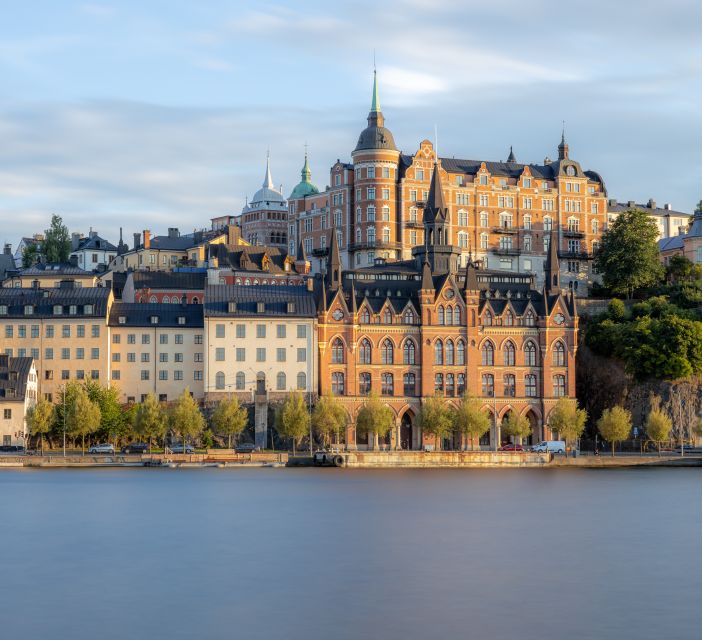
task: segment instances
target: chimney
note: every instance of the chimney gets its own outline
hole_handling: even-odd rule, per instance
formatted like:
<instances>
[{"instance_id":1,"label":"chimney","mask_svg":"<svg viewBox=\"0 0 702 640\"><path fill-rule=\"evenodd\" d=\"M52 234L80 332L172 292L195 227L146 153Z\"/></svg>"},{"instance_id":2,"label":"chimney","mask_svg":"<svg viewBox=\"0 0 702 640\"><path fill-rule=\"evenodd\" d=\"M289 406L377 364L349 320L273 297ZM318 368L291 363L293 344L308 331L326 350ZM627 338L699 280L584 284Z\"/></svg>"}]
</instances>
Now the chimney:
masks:
<instances>
[{"instance_id":1,"label":"chimney","mask_svg":"<svg viewBox=\"0 0 702 640\"><path fill-rule=\"evenodd\" d=\"M4 248L3 253L6 255L11 255L12 253L12 245L8 243L7 242L4 246Z\"/></svg>"},{"instance_id":2,"label":"chimney","mask_svg":"<svg viewBox=\"0 0 702 640\"><path fill-rule=\"evenodd\" d=\"M670 203L665 203L664 208L666 210L671 211L672 209L672 204Z\"/></svg>"},{"instance_id":3,"label":"chimney","mask_svg":"<svg viewBox=\"0 0 702 640\"><path fill-rule=\"evenodd\" d=\"M227 227L227 244L231 247L237 245L241 237L241 229L238 225L228 224Z\"/></svg>"},{"instance_id":4,"label":"chimney","mask_svg":"<svg viewBox=\"0 0 702 640\"><path fill-rule=\"evenodd\" d=\"M628 208L635 208L636 206L636 202L632 200L629 200L627 204Z\"/></svg>"},{"instance_id":5,"label":"chimney","mask_svg":"<svg viewBox=\"0 0 702 640\"><path fill-rule=\"evenodd\" d=\"M618 203L617 199L612 198L610 199L609 200L609 206L616 206Z\"/></svg>"},{"instance_id":6,"label":"chimney","mask_svg":"<svg viewBox=\"0 0 702 640\"><path fill-rule=\"evenodd\" d=\"M78 256L74 255L71 255L69 258L69 264L73 267L78 267Z\"/></svg>"},{"instance_id":7,"label":"chimney","mask_svg":"<svg viewBox=\"0 0 702 640\"><path fill-rule=\"evenodd\" d=\"M135 233L133 234L134 240L134 250L138 249L140 244L140 239L141 235L139 233Z\"/></svg>"},{"instance_id":8,"label":"chimney","mask_svg":"<svg viewBox=\"0 0 702 640\"><path fill-rule=\"evenodd\" d=\"M168 237L171 238L175 238L179 237L179 229L177 228L169 228L168 231Z\"/></svg>"},{"instance_id":9,"label":"chimney","mask_svg":"<svg viewBox=\"0 0 702 640\"><path fill-rule=\"evenodd\" d=\"M146 229L144 230L143 231L143 244L145 249L150 249L151 234L150 230Z\"/></svg>"},{"instance_id":10,"label":"chimney","mask_svg":"<svg viewBox=\"0 0 702 640\"><path fill-rule=\"evenodd\" d=\"M89 237L92 238L98 237L96 236L98 235L97 231L92 230L92 228L91 228L89 233Z\"/></svg>"},{"instance_id":11,"label":"chimney","mask_svg":"<svg viewBox=\"0 0 702 640\"><path fill-rule=\"evenodd\" d=\"M647 204L648 208L652 209L656 209L657 208L656 201L650 198Z\"/></svg>"},{"instance_id":12,"label":"chimney","mask_svg":"<svg viewBox=\"0 0 702 640\"><path fill-rule=\"evenodd\" d=\"M74 232L71 235L71 250L74 251L78 249L80 243L81 237L80 233Z\"/></svg>"}]
</instances>

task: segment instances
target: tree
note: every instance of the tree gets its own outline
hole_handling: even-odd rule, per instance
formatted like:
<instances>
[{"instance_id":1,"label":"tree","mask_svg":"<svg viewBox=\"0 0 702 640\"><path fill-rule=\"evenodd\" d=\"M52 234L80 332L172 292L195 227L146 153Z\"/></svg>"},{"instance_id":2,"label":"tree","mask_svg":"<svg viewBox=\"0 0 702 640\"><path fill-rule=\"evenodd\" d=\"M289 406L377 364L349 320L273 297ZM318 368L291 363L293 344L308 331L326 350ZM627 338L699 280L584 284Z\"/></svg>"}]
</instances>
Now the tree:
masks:
<instances>
[{"instance_id":1,"label":"tree","mask_svg":"<svg viewBox=\"0 0 702 640\"><path fill-rule=\"evenodd\" d=\"M515 445L517 437L520 439L528 437L532 432L531 422L525 417L520 415L513 411L510 411L502 423L502 431L507 435L515 438Z\"/></svg>"},{"instance_id":2,"label":"tree","mask_svg":"<svg viewBox=\"0 0 702 640\"><path fill-rule=\"evenodd\" d=\"M672 426L672 421L669 416L659 409L651 409L648 415L645 424L646 432L649 438L657 443L659 456L660 456L660 445L661 441L665 440L669 437Z\"/></svg>"},{"instance_id":3,"label":"tree","mask_svg":"<svg viewBox=\"0 0 702 640\"><path fill-rule=\"evenodd\" d=\"M359 411L356 421L356 429L358 433L371 436L374 434L381 437L386 436L392 429L394 425L394 415L391 409L381 401L376 394L371 394Z\"/></svg>"},{"instance_id":4,"label":"tree","mask_svg":"<svg viewBox=\"0 0 702 640\"><path fill-rule=\"evenodd\" d=\"M39 248L37 243L33 243L25 246L22 252L22 268L28 268L34 265L38 260L40 252L39 253Z\"/></svg>"},{"instance_id":5,"label":"tree","mask_svg":"<svg viewBox=\"0 0 702 640\"><path fill-rule=\"evenodd\" d=\"M101 416L98 434L99 438L108 441L113 441L116 447L117 439L127 435L131 425L126 416L119 401L119 390L114 386L104 386L95 380L86 380L84 386L90 400L100 407Z\"/></svg>"},{"instance_id":6,"label":"tree","mask_svg":"<svg viewBox=\"0 0 702 640\"><path fill-rule=\"evenodd\" d=\"M321 436L324 446L334 436L337 440L347 422L347 416L346 412L337 399L332 396L325 395L320 397L314 409L312 416L312 423L313 429Z\"/></svg>"},{"instance_id":7,"label":"tree","mask_svg":"<svg viewBox=\"0 0 702 640\"><path fill-rule=\"evenodd\" d=\"M678 282L688 280L693 276L694 263L686 257L682 255L675 255L670 258L667 267L667 272L669 276L673 281Z\"/></svg>"},{"instance_id":8,"label":"tree","mask_svg":"<svg viewBox=\"0 0 702 640\"><path fill-rule=\"evenodd\" d=\"M622 212L609 229L603 233L600 247L595 256L595 268L602 274L604 285L614 292L631 298L635 289L655 285L663 276L663 268L660 262L657 244L658 229L655 223L641 210L633 209Z\"/></svg>"},{"instance_id":9,"label":"tree","mask_svg":"<svg viewBox=\"0 0 702 640\"><path fill-rule=\"evenodd\" d=\"M696 206L695 209L694 213L702 213L702 200L700 200Z\"/></svg>"},{"instance_id":10,"label":"tree","mask_svg":"<svg viewBox=\"0 0 702 640\"><path fill-rule=\"evenodd\" d=\"M203 431L205 425L205 421L197 403L191 395L188 387L186 387L171 408L169 415L169 422L171 427L176 434L180 434L183 444L183 453L186 449L186 440L187 436L196 437Z\"/></svg>"},{"instance_id":11,"label":"tree","mask_svg":"<svg viewBox=\"0 0 702 640\"><path fill-rule=\"evenodd\" d=\"M549 426L565 439L567 448L570 441L579 439L584 429L587 418L587 412L583 409L579 409L576 400L565 398L560 398L551 413L549 419Z\"/></svg>"},{"instance_id":12,"label":"tree","mask_svg":"<svg viewBox=\"0 0 702 640\"><path fill-rule=\"evenodd\" d=\"M608 314L611 319L616 322L619 322L625 319L626 313L626 307L623 301L617 298L613 298L608 305Z\"/></svg>"},{"instance_id":13,"label":"tree","mask_svg":"<svg viewBox=\"0 0 702 640\"><path fill-rule=\"evenodd\" d=\"M620 406L614 406L613 408L604 410L601 417L597 422L597 428L604 439L612 443L612 456L614 456L616 442L621 441L627 438L631 432L632 424L631 413L627 410Z\"/></svg>"},{"instance_id":14,"label":"tree","mask_svg":"<svg viewBox=\"0 0 702 640\"><path fill-rule=\"evenodd\" d=\"M50 229L45 230L45 237L42 246L42 252L48 263L64 263L68 261L71 245L69 233L60 216L54 214L51 219Z\"/></svg>"},{"instance_id":15,"label":"tree","mask_svg":"<svg viewBox=\"0 0 702 640\"><path fill-rule=\"evenodd\" d=\"M63 389L66 396L66 431L74 437L81 437L81 445L83 456L85 453L85 437L97 431L100 425L101 415L99 406L90 399L84 386L72 382Z\"/></svg>"},{"instance_id":16,"label":"tree","mask_svg":"<svg viewBox=\"0 0 702 640\"><path fill-rule=\"evenodd\" d=\"M168 421L166 413L154 393L149 393L144 400L138 405L133 415L133 427L135 432L141 437L148 440L151 449L152 439L164 438L168 430Z\"/></svg>"},{"instance_id":17,"label":"tree","mask_svg":"<svg viewBox=\"0 0 702 640\"><path fill-rule=\"evenodd\" d=\"M29 409L27 413L26 420L30 435L38 435L42 456L43 454L43 434L48 433L51 428L55 418L55 412L53 404L42 398L38 403Z\"/></svg>"},{"instance_id":18,"label":"tree","mask_svg":"<svg viewBox=\"0 0 702 640\"><path fill-rule=\"evenodd\" d=\"M424 433L430 434L434 436L437 450L441 448L442 440L451 433L453 422L450 411L444 398L438 395L425 399L422 405L418 417L418 424Z\"/></svg>"},{"instance_id":19,"label":"tree","mask_svg":"<svg viewBox=\"0 0 702 640\"><path fill-rule=\"evenodd\" d=\"M310 424L310 417L308 409L303 397L299 392L293 391L288 396L276 413L276 426L279 433L284 437L291 438L293 443L293 454L296 450L296 446L302 438L308 433ZM310 451L312 446L310 443Z\"/></svg>"},{"instance_id":20,"label":"tree","mask_svg":"<svg viewBox=\"0 0 702 640\"><path fill-rule=\"evenodd\" d=\"M227 398L220 401L213 413L211 419L215 432L228 437L228 448L231 449L232 445L232 436L238 436L246 427L248 423L248 413L246 409L240 406L237 398Z\"/></svg>"},{"instance_id":21,"label":"tree","mask_svg":"<svg viewBox=\"0 0 702 640\"><path fill-rule=\"evenodd\" d=\"M455 429L470 439L471 449L473 449L474 443L474 439L480 439L483 435L489 431L491 424L490 417L481 407L481 401L475 397L465 396L461 401L457 409L455 409L452 416Z\"/></svg>"}]
</instances>

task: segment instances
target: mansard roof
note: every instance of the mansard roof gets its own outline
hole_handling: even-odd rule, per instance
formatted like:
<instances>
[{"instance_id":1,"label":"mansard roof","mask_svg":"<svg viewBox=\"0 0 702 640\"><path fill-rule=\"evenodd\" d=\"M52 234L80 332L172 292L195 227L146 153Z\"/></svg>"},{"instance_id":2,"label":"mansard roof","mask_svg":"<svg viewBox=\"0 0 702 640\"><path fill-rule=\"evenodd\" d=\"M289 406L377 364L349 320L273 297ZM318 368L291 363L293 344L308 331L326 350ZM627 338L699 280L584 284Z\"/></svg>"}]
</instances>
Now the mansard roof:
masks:
<instances>
[{"instance_id":1,"label":"mansard roof","mask_svg":"<svg viewBox=\"0 0 702 640\"><path fill-rule=\"evenodd\" d=\"M171 272L159 271L134 271L133 276L134 289L141 289L145 288L154 289L198 290L204 289L207 276L206 272L183 272L175 271Z\"/></svg>"},{"instance_id":2,"label":"mansard roof","mask_svg":"<svg viewBox=\"0 0 702 640\"><path fill-rule=\"evenodd\" d=\"M5 355L0 356L0 398L3 402L12 401L22 402L25 400L26 388L33 361L32 357L9 357Z\"/></svg>"},{"instance_id":3,"label":"mansard roof","mask_svg":"<svg viewBox=\"0 0 702 640\"><path fill-rule=\"evenodd\" d=\"M305 287L290 285L258 285L254 286L238 285L218 285L207 285L205 292L204 311L205 317L216 316L257 317L264 318L272 316L281 317L306 317L311 318L316 316L316 308L313 292L309 291ZM264 303L263 311L259 311L259 303ZM293 303L292 311L288 304Z\"/></svg>"},{"instance_id":4,"label":"mansard roof","mask_svg":"<svg viewBox=\"0 0 702 640\"><path fill-rule=\"evenodd\" d=\"M37 318L46 317L57 317L54 313L54 307L59 306L65 307L76 306L77 315L70 315L65 309L62 315L68 318L75 317L106 317L107 305L111 290L103 287L63 288L0 288L0 306L8 306L7 314L1 317ZM25 315L24 308L30 304L34 307L32 315ZM86 314L86 305L92 305L92 310Z\"/></svg>"},{"instance_id":5,"label":"mansard roof","mask_svg":"<svg viewBox=\"0 0 702 640\"><path fill-rule=\"evenodd\" d=\"M285 251L278 247L260 246L240 246L233 250L222 244L209 246L210 257L217 257L220 267L228 267L234 270L276 274L291 273L285 270L285 262L288 255ZM264 256L268 257L268 268L263 268Z\"/></svg>"},{"instance_id":6,"label":"mansard roof","mask_svg":"<svg viewBox=\"0 0 702 640\"><path fill-rule=\"evenodd\" d=\"M148 327L173 328L200 328L204 327L202 304L167 304L145 303L131 303L115 302L111 308L108 321L109 326ZM154 317L158 319L157 323L152 322ZM183 317L183 321L178 320Z\"/></svg>"}]
</instances>

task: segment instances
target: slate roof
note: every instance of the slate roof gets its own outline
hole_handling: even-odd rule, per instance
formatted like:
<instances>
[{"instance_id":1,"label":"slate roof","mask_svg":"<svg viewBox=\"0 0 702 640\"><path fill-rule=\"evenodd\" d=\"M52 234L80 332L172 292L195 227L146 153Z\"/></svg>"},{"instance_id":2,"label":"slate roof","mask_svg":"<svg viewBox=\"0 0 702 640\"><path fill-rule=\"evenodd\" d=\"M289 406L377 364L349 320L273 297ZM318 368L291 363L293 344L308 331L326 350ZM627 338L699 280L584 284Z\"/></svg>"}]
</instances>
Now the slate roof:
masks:
<instances>
[{"instance_id":1,"label":"slate roof","mask_svg":"<svg viewBox=\"0 0 702 640\"><path fill-rule=\"evenodd\" d=\"M94 235L95 236L90 236L81 239L76 250L72 251L72 253L83 250L92 250L117 251L117 247L100 236Z\"/></svg>"},{"instance_id":2,"label":"slate roof","mask_svg":"<svg viewBox=\"0 0 702 640\"><path fill-rule=\"evenodd\" d=\"M13 401L24 402L29 373L34 359L30 357L11 357L9 358L0 356L0 399L3 401ZM15 372L17 375L16 379L11 379L11 372Z\"/></svg>"},{"instance_id":3,"label":"slate roof","mask_svg":"<svg viewBox=\"0 0 702 640\"><path fill-rule=\"evenodd\" d=\"M314 294L305 287L290 285L257 285L253 286L241 285L208 285L205 290L204 313L206 317L215 316L244 317L268 317L272 316L303 317L311 318L316 316L316 308ZM258 302L264 303L265 307L263 314L258 312ZM236 302L236 311L229 311L229 302ZM288 302L294 303L294 312L288 312Z\"/></svg>"},{"instance_id":4,"label":"slate roof","mask_svg":"<svg viewBox=\"0 0 702 640\"><path fill-rule=\"evenodd\" d=\"M72 265L68 263L38 263L30 267L20 270L20 276L27 276L53 275L57 276L77 276L94 277L94 273Z\"/></svg>"},{"instance_id":5,"label":"slate roof","mask_svg":"<svg viewBox=\"0 0 702 640\"><path fill-rule=\"evenodd\" d=\"M221 230L210 230L175 236L164 235L151 237L149 246L153 249L163 250L186 251L191 248L210 241L220 236L226 234ZM138 249L144 249L143 238Z\"/></svg>"},{"instance_id":6,"label":"slate roof","mask_svg":"<svg viewBox=\"0 0 702 640\"><path fill-rule=\"evenodd\" d=\"M204 326L202 304L164 304L115 302L111 308L108 321L109 326L177 328L190 327L200 328ZM158 318L158 323L154 324L152 320L153 315ZM178 318L185 318L184 324L180 323ZM125 318L124 322L120 322L120 317Z\"/></svg>"},{"instance_id":7,"label":"slate roof","mask_svg":"<svg viewBox=\"0 0 702 640\"><path fill-rule=\"evenodd\" d=\"M691 218L692 214L675 210L658 207L653 207L648 203L642 204L631 201L622 202L611 199L608 202L608 212L615 213L619 213L633 208L641 210L651 215L662 216L673 216L678 217Z\"/></svg>"},{"instance_id":8,"label":"slate roof","mask_svg":"<svg viewBox=\"0 0 702 640\"><path fill-rule=\"evenodd\" d=\"M106 317L107 311L107 303L111 290L103 287L86 287L84 288L37 288L0 288L0 306L6 305L8 309L7 314L0 315L0 318L8 317L25 319L55 317L54 306L61 305L63 309L62 317ZM30 315L25 315L24 310L25 305L34 305L34 313ZM68 306L77 306L77 314L73 316L69 314ZM93 305L92 312L85 314L85 305Z\"/></svg>"},{"instance_id":9,"label":"slate roof","mask_svg":"<svg viewBox=\"0 0 702 640\"><path fill-rule=\"evenodd\" d=\"M180 272L176 271L172 272L156 271L134 271L133 276L134 290L146 288L152 289L203 290L206 282L207 276L206 272Z\"/></svg>"},{"instance_id":10,"label":"slate roof","mask_svg":"<svg viewBox=\"0 0 702 640\"><path fill-rule=\"evenodd\" d=\"M659 251L666 251L679 249L683 249L684 245L683 238L684 240L685 235L677 235L667 238L663 238L657 241Z\"/></svg>"},{"instance_id":11,"label":"slate roof","mask_svg":"<svg viewBox=\"0 0 702 640\"><path fill-rule=\"evenodd\" d=\"M13 255L10 254L0 253L0 282L7 278L12 273L17 271Z\"/></svg>"}]
</instances>

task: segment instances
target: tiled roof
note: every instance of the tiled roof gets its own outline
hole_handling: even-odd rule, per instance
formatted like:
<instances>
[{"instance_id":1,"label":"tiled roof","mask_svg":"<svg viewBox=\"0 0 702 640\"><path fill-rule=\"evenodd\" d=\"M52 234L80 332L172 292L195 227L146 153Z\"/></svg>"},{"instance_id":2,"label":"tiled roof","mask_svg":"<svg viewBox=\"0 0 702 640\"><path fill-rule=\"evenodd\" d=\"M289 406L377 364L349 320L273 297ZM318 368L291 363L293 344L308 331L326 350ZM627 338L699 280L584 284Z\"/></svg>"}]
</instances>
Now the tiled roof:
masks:
<instances>
[{"instance_id":1,"label":"tiled roof","mask_svg":"<svg viewBox=\"0 0 702 640\"><path fill-rule=\"evenodd\" d=\"M108 321L109 326L148 327L203 327L203 307L199 304L167 304L131 303L115 302L111 308ZM152 320L153 316L159 319L155 324ZM120 318L125 319L120 322ZM182 322L179 318L183 318Z\"/></svg>"},{"instance_id":2,"label":"tiled roof","mask_svg":"<svg viewBox=\"0 0 702 640\"><path fill-rule=\"evenodd\" d=\"M134 289L141 289L145 288L156 289L197 290L203 290L206 282L207 276L206 272L176 272L154 271L134 271L133 275Z\"/></svg>"},{"instance_id":3,"label":"tiled roof","mask_svg":"<svg viewBox=\"0 0 702 640\"><path fill-rule=\"evenodd\" d=\"M285 271L284 265L287 253L277 247L243 246L230 251L225 245L218 244L209 246L210 256L218 258L219 267L228 267L235 270L276 274L290 273ZM268 269L263 269L263 259L265 255L269 258Z\"/></svg>"},{"instance_id":4,"label":"tiled roof","mask_svg":"<svg viewBox=\"0 0 702 640\"><path fill-rule=\"evenodd\" d=\"M5 401L14 401L23 402L25 398L28 378L33 361L32 357L21 357L17 358L13 357L0 357L0 400ZM17 373L16 379L12 379L11 373ZM7 366L3 365L7 362Z\"/></svg>"},{"instance_id":5,"label":"tiled roof","mask_svg":"<svg viewBox=\"0 0 702 640\"><path fill-rule=\"evenodd\" d=\"M93 273L67 263L38 263L30 267L20 270L20 276L27 276L54 275L57 276L77 276L94 277Z\"/></svg>"},{"instance_id":6,"label":"tiled roof","mask_svg":"<svg viewBox=\"0 0 702 640\"><path fill-rule=\"evenodd\" d=\"M283 285L279 286L271 285L210 285L205 288L204 316L232 316L247 317L256 316L265 317L269 316L312 317L316 316L316 307L313 293L302 286ZM264 303L264 309L262 313L258 312L258 303ZM236 302L236 309L230 311L230 302ZM288 303L293 303L295 310L289 311Z\"/></svg>"},{"instance_id":7,"label":"tiled roof","mask_svg":"<svg viewBox=\"0 0 702 640\"><path fill-rule=\"evenodd\" d=\"M107 312L107 303L111 290L101 287L86 287L84 288L0 288L0 307L7 306L7 313L0 317L14 317L26 319L48 317L56 317L54 306L62 306L62 316L69 317L105 317ZM25 305L33 305L34 309L32 315L25 315ZM76 314L71 316L69 310L70 306L76 306ZM85 305L92 305L92 309L89 313L85 312Z\"/></svg>"}]
</instances>

